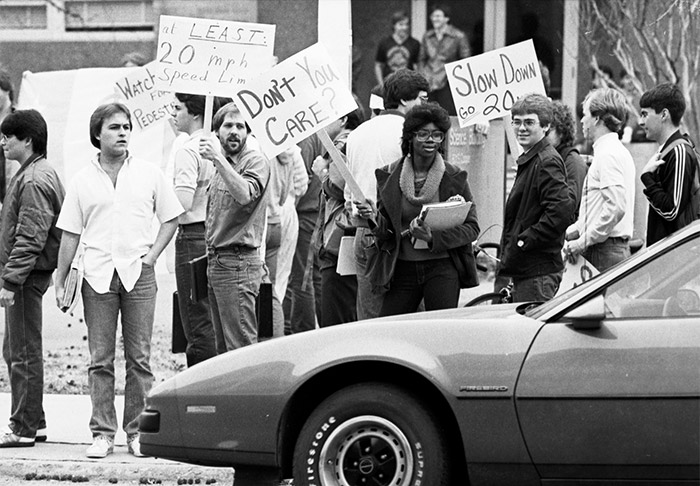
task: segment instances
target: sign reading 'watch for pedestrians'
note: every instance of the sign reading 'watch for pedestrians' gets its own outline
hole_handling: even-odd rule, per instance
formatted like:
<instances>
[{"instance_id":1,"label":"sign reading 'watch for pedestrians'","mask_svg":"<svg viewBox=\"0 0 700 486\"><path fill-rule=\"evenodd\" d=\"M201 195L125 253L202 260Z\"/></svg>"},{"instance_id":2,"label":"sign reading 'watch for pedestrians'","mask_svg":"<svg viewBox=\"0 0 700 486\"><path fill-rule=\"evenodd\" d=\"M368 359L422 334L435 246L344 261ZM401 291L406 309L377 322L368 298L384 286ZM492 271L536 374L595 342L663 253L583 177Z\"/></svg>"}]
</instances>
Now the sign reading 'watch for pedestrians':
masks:
<instances>
[{"instance_id":1,"label":"sign reading 'watch for pedestrians'","mask_svg":"<svg viewBox=\"0 0 700 486\"><path fill-rule=\"evenodd\" d=\"M445 66L451 92L455 105L460 127L465 127L477 123L506 116L515 102L520 96L530 93L546 94L538 61L532 40L528 40L516 44L450 63Z\"/></svg>"},{"instance_id":2,"label":"sign reading 'watch for pedestrians'","mask_svg":"<svg viewBox=\"0 0 700 486\"><path fill-rule=\"evenodd\" d=\"M275 25L170 16L160 16L157 57L158 65L156 80L156 88L164 91L230 97L250 78L270 68L272 64L275 30Z\"/></svg>"}]
</instances>

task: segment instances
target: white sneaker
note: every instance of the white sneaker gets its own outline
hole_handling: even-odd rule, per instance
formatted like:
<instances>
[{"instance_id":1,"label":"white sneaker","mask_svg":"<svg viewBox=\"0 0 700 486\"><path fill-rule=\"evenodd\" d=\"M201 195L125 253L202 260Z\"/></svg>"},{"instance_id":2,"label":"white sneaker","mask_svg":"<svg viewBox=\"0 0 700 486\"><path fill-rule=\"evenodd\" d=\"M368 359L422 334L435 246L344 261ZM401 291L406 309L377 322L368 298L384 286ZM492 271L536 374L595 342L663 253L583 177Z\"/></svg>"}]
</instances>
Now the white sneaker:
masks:
<instances>
[{"instance_id":1,"label":"white sneaker","mask_svg":"<svg viewBox=\"0 0 700 486\"><path fill-rule=\"evenodd\" d=\"M147 457L141 453L140 448L140 442L138 433L133 435L127 439L128 452L136 457Z\"/></svg>"},{"instance_id":2,"label":"white sneaker","mask_svg":"<svg viewBox=\"0 0 700 486\"><path fill-rule=\"evenodd\" d=\"M93 442L91 446L87 448L86 453L87 458L104 458L113 452L114 443L112 438L102 435L100 435L93 438Z\"/></svg>"}]
</instances>

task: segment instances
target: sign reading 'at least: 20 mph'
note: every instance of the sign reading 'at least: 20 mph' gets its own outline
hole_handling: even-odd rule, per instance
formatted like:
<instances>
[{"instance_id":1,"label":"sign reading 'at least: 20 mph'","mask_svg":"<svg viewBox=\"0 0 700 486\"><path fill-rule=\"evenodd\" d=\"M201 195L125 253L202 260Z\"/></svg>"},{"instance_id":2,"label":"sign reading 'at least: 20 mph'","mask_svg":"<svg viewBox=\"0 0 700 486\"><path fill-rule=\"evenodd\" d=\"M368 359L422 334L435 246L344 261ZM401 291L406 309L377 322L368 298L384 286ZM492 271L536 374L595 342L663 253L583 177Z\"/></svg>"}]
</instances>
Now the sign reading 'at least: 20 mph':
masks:
<instances>
[{"instance_id":1,"label":"sign reading 'at least: 20 mph'","mask_svg":"<svg viewBox=\"0 0 700 486\"><path fill-rule=\"evenodd\" d=\"M532 39L451 63L446 64L446 72L461 128L479 122L504 117L510 110L515 101L524 94L535 93L546 94Z\"/></svg>"},{"instance_id":2,"label":"sign reading 'at least: 20 mph'","mask_svg":"<svg viewBox=\"0 0 700 486\"><path fill-rule=\"evenodd\" d=\"M158 90L231 97L247 80L270 68L272 61L275 32L275 25L168 16L160 16L157 58L159 69L156 79Z\"/></svg>"}]
</instances>

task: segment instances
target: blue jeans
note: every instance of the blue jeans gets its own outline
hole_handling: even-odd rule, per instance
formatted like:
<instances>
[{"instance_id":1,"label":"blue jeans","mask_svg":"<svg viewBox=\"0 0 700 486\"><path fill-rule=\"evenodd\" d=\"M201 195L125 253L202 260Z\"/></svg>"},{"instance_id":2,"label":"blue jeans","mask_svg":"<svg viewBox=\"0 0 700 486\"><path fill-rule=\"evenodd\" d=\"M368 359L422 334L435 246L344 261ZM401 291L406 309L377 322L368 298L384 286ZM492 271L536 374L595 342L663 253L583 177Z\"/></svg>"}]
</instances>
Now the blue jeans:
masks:
<instances>
[{"instance_id":1,"label":"blue jeans","mask_svg":"<svg viewBox=\"0 0 700 486\"><path fill-rule=\"evenodd\" d=\"M217 350L219 354L257 342L256 301L263 275L263 263L257 249L239 246L225 249L208 249L208 268L209 296Z\"/></svg>"},{"instance_id":2,"label":"blue jeans","mask_svg":"<svg viewBox=\"0 0 700 486\"><path fill-rule=\"evenodd\" d=\"M593 245L586 249L583 255L598 271L602 272L606 270L629 257L631 253L628 240L625 238L610 238L598 244Z\"/></svg>"},{"instance_id":3,"label":"blue jeans","mask_svg":"<svg viewBox=\"0 0 700 486\"><path fill-rule=\"evenodd\" d=\"M357 276L357 294L356 307L358 320L370 319L379 316L385 294L373 291L371 282L368 276L366 276L367 266L367 261L366 248L368 248L374 243L374 236L369 228L357 227L354 243L354 249L356 264Z\"/></svg>"},{"instance_id":4,"label":"blue jeans","mask_svg":"<svg viewBox=\"0 0 700 486\"><path fill-rule=\"evenodd\" d=\"M207 297L195 303L191 298L191 281L189 261L206 254L205 232L204 223L189 225L181 225L178 231L175 242L175 270L180 314L184 333L187 340L186 355L188 368L189 367L217 355L213 327L210 314L209 301Z\"/></svg>"},{"instance_id":5,"label":"blue jeans","mask_svg":"<svg viewBox=\"0 0 700 486\"><path fill-rule=\"evenodd\" d=\"M286 295L284 299L283 306L285 317L285 334L291 334L315 329L317 316L319 322L321 321L320 310L321 282L320 271L317 258L311 246L311 242L317 218L318 212L307 212L298 213L299 225L299 233Z\"/></svg>"},{"instance_id":6,"label":"blue jeans","mask_svg":"<svg viewBox=\"0 0 700 486\"><path fill-rule=\"evenodd\" d=\"M425 310L456 308L458 304L460 292L459 278L457 270L449 257L435 260L417 261L410 261L398 260L396 266L389 291L384 296L379 316L388 316L415 312L423 299L425 303Z\"/></svg>"},{"instance_id":7,"label":"blue jeans","mask_svg":"<svg viewBox=\"0 0 700 486\"><path fill-rule=\"evenodd\" d=\"M562 277L562 272L554 272L556 273L547 274L524 278L513 278L513 287L512 294L513 302L544 302L552 299L558 290Z\"/></svg>"},{"instance_id":8,"label":"blue jeans","mask_svg":"<svg viewBox=\"0 0 700 486\"><path fill-rule=\"evenodd\" d=\"M8 367L11 389L11 404L10 427L17 436L34 438L38 429L46 427L43 408L43 387L44 383L42 333L42 298L51 283L51 272L31 272L19 291L15 293L13 305L5 309L5 333L3 347L3 355Z\"/></svg>"},{"instance_id":9,"label":"blue jeans","mask_svg":"<svg viewBox=\"0 0 700 486\"><path fill-rule=\"evenodd\" d=\"M144 408L146 395L151 389L154 379L150 365L151 344L157 288L153 266L143 264L140 276L132 290L127 292L115 270L108 291L103 294L96 293L86 279L83 283L82 294L85 317L88 333L88 342L91 362L88 372L92 409L90 427L93 437L100 435L114 437L118 428L114 399L115 393L115 378L114 363L116 348L117 323L120 312L126 367L125 401L122 425L128 437L138 432L138 418Z\"/></svg>"}]
</instances>

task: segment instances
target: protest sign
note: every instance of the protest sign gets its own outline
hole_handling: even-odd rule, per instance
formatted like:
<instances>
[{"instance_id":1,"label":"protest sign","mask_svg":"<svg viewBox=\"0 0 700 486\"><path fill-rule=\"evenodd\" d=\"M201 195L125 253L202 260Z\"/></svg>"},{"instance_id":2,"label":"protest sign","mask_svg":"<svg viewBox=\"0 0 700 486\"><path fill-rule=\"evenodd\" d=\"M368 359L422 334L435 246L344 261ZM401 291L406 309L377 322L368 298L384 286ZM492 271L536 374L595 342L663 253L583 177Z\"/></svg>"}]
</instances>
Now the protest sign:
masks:
<instances>
[{"instance_id":1,"label":"protest sign","mask_svg":"<svg viewBox=\"0 0 700 486\"><path fill-rule=\"evenodd\" d=\"M576 287L589 280L600 273L591 263L582 256L578 256L575 263L572 263L564 256L565 266L559 288L556 295L559 295L571 289Z\"/></svg>"},{"instance_id":2,"label":"protest sign","mask_svg":"<svg viewBox=\"0 0 700 486\"><path fill-rule=\"evenodd\" d=\"M235 96L235 101L259 142L268 159L274 157L286 149L330 124L342 116L357 108L354 98L346 85L342 81L325 48L319 44L314 45L292 56L265 73L247 81Z\"/></svg>"},{"instance_id":3,"label":"protest sign","mask_svg":"<svg viewBox=\"0 0 700 486\"><path fill-rule=\"evenodd\" d=\"M157 63L154 61L144 66L135 68L122 78L115 80L114 89L116 96L131 110L133 131L141 131L154 126L159 126L158 121L166 121L170 118L175 100L173 93L156 89L155 82Z\"/></svg>"},{"instance_id":4,"label":"protest sign","mask_svg":"<svg viewBox=\"0 0 700 486\"><path fill-rule=\"evenodd\" d=\"M275 25L181 17L162 15L160 20L157 57L156 88L163 91L180 92L205 95L229 97L248 79L268 69L272 64L275 32Z\"/></svg>"},{"instance_id":5,"label":"protest sign","mask_svg":"<svg viewBox=\"0 0 700 486\"><path fill-rule=\"evenodd\" d=\"M446 71L460 126L465 127L476 123L509 116L513 104L522 95L532 93L546 94L532 39L516 44L450 63L446 64Z\"/></svg>"}]
</instances>

